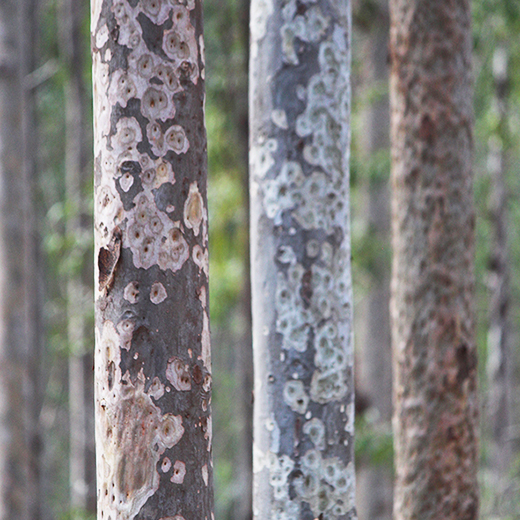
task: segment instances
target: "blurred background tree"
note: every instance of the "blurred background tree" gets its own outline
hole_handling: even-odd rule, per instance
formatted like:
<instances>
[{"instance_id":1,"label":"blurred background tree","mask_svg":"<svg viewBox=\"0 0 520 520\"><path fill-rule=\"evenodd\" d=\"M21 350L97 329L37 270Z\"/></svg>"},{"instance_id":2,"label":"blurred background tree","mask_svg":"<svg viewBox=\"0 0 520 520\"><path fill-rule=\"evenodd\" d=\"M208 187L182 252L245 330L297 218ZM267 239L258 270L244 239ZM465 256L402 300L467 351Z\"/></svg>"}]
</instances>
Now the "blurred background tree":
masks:
<instances>
[{"instance_id":1,"label":"blurred background tree","mask_svg":"<svg viewBox=\"0 0 520 520\"><path fill-rule=\"evenodd\" d=\"M36 413L40 434L41 484L44 491L43 520L92 518L95 499L93 464L92 352L93 348L91 198L91 73L89 33L89 6L86 0L73 2L81 6L81 73L84 109L82 179L79 186L81 207L71 201L66 189L66 98L72 70L59 38L64 28L59 16L66 0L38 0L32 11L37 24L30 36L37 43L35 60L29 71L36 103L37 139L35 146L38 180L35 189L36 226L44 248L39 275L45 337L42 363L38 365L41 401ZM482 408L481 465L482 518L506 520L519 519L520 487L520 439L518 351L520 316L520 179L517 172L520 167L520 7L516 0L473 0L473 14L476 138L475 170L477 215L477 300L480 364L480 388ZM248 0L205 0L207 115L210 184L209 188L211 285L210 289L214 374L214 441L217 520L250 519L252 365L250 355L250 320L248 268L247 122ZM379 144L371 144L370 122L386 102L389 87L384 77L375 75L375 59L386 60L384 0L359 0L354 5L352 146L351 159L353 261L357 330L358 389L356 455L360 474L371 468L378 479L392 472L392 437L387 412L370 398L369 372L373 370L366 358L370 328L367 312L372 304L385 309L385 292L385 276L389 266L390 246L384 218L374 221L374 211L385 207L376 197L388 194L389 154L384 117L376 124ZM85 474L87 505L72 509L70 502L69 454L70 450L69 365L77 354L76 345L69 344L67 317L70 304L66 280L81 279L82 301L80 310L85 329L82 357L86 414ZM496 378L497 356L491 356L493 329L491 324L493 288L498 286L495 235L496 234L496 178L501 179L503 203L499 205L506 232L501 257L508 270L507 338L507 378ZM493 433L492 387L505 387L509 402L509 424L498 433ZM385 490L381 516L361 516L382 501L367 485L359 519L389 518L389 494ZM510 454L508 467L496 473L493 435L499 435ZM384 383L391 371L386 363L372 374ZM498 78L500 61L505 56L506 81ZM80 219L80 231L71 232L73 219ZM1 11L2 23L12 23L12 18ZM382 340L370 340L374 348ZM2 67L2 82L8 79Z\"/></svg>"}]
</instances>

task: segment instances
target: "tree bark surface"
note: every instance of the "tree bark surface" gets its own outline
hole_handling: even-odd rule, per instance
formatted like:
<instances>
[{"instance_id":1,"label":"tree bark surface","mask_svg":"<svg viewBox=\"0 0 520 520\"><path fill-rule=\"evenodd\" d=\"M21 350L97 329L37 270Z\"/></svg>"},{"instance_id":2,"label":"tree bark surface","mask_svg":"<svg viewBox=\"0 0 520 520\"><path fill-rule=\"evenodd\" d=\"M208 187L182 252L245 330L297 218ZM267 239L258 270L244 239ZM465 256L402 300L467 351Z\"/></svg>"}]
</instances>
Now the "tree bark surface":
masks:
<instances>
[{"instance_id":1,"label":"tree bark surface","mask_svg":"<svg viewBox=\"0 0 520 520\"><path fill-rule=\"evenodd\" d=\"M264 520L327 518L331 519L355 519L354 494L353 441L352 303L350 261L348 151L349 147L350 80L350 4L347 0L310 2L271 0L253 0L251 8L250 101L251 236L253 335L255 371L253 518Z\"/></svg>"},{"instance_id":2,"label":"tree bark surface","mask_svg":"<svg viewBox=\"0 0 520 520\"><path fill-rule=\"evenodd\" d=\"M391 97L393 266L391 311L394 360L394 430L396 481L393 516L396 520L461 519L478 519L478 488L477 484L478 438L477 363L474 320L474 217L472 183L473 116L472 107L470 1L391 0Z\"/></svg>"},{"instance_id":3,"label":"tree bark surface","mask_svg":"<svg viewBox=\"0 0 520 520\"><path fill-rule=\"evenodd\" d=\"M201 0L130 0L126 1L98 0L92 1L92 31L94 88L96 300L96 428L99 520L170 520L213 519L210 411L211 363L209 336L206 174L207 168L204 116L204 62Z\"/></svg>"}]
</instances>

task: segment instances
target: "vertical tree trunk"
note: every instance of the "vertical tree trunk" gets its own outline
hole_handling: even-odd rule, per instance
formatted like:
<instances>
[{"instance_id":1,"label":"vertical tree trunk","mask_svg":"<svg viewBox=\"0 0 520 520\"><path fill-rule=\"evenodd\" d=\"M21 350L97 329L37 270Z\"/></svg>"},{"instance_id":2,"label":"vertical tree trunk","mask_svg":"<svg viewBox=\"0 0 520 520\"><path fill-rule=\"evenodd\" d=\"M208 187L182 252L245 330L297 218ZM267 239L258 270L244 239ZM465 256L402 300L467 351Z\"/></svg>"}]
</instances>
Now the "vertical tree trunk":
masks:
<instances>
[{"instance_id":1,"label":"vertical tree trunk","mask_svg":"<svg viewBox=\"0 0 520 520\"><path fill-rule=\"evenodd\" d=\"M0 518L19 520L40 519L41 498L39 484L39 432L38 423L41 400L40 358L39 351L42 337L39 310L40 297L39 287L35 200L34 195L36 180L35 160L36 156L34 121L34 93L26 80L34 65L35 3L27 1L14 2L5 1L0 8L1 69L0 94L1 197L2 293L0 304L1 321L2 401L0 408L3 447L0 459L1 483Z\"/></svg>"},{"instance_id":2,"label":"vertical tree trunk","mask_svg":"<svg viewBox=\"0 0 520 520\"><path fill-rule=\"evenodd\" d=\"M202 1L194 0L178 3L164 0L128 1L94 0L92 4L92 25L95 122L95 200L96 282L96 429L98 481L98 518L104 520L129 519L166 520L212 519L212 480L210 394L211 380L207 280L208 269L206 179L206 142L203 111L204 95L204 63L202 29Z\"/></svg>"},{"instance_id":3,"label":"vertical tree trunk","mask_svg":"<svg viewBox=\"0 0 520 520\"><path fill-rule=\"evenodd\" d=\"M489 424L491 431L491 463L494 485L496 486L497 498L503 493L509 484L509 466L512 454L508 431L511 423L510 412L510 379L512 359L509 346L511 332L509 325L510 287L509 270L507 199L505 154L503 138L507 128L508 52L504 47L497 47L494 53L493 64L493 74L495 82L495 98L499 121L499 134L490 139L489 144L490 148L488 162L491 187L489 205L491 240L488 282L490 291L489 300L488 360L489 388L488 408L489 412Z\"/></svg>"},{"instance_id":4,"label":"vertical tree trunk","mask_svg":"<svg viewBox=\"0 0 520 520\"><path fill-rule=\"evenodd\" d=\"M359 390L368 399L369 405L375 413L373 425L390 424L392 412L392 366L389 307L390 291L390 269L384 247L388 242L390 231L389 183L387 177L368 178L368 203L367 212L368 228L372 238L382 245L379 249L380 256L374 260L374 276L367 298L367 307L364 317L364 340L358 346L360 364L358 371ZM370 465L358 470L358 512L360 520L390 520L392 514L393 478L391 466ZM384 84L388 84L388 49L389 17L387 1L377 3L377 10L371 21L366 49L368 73L365 82L367 88L377 88ZM364 140L365 161L374 163L377 155L389 149L389 96L385 95L371 103L366 112L364 131Z\"/></svg>"},{"instance_id":5,"label":"vertical tree trunk","mask_svg":"<svg viewBox=\"0 0 520 520\"><path fill-rule=\"evenodd\" d=\"M66 68L65 97L66 140L65 147L65 181L67 212L66 233L72 243L78 243L82 229L82 216L84 208L81 195L84 182L85 137L84 132L85 127L83 81L83 63L81 37L81 28L84 12L84 2L73 0L62 0L60 23L62 33L60 38L62 59ZM69 348L69 432L70 436L69 463L70 503L72 510L86 510L88 489L86 477L87 461L86 433L87 423L87 404L85 400L84 356L85 342L85 291L81 277L85 251L76 245L70 253L77 261L70 263L77 267L68 273L67 288L67 333Z\"/></svg>"},{"instance_id":6,"label":"vertical tree trunk","mask_svg":"<svg viewBox=\"0 0 520 520\"><path fill-rule=\"evenodd\" d=\"M285 2L278 0L253 0L251 7L250 120L251 212L253 331L255 372L254 451L254 517L259 519L308 518L349 519L355 517L354 494L353 441L352 307L350 261L348 153L349 145L350 69L350 5L349 1Z\"/></svg>"},{"instance_id":7,"label":"vertical tree trunk","mask_svg":"<svg viewBox=\"0 0 520 520\"><path fill-rule=\"evenodd\" d=\"M396 465L395 519L478 519L477 464L478 460L477 423L476 351L473 303L474 293L473 261L475 216L473 207L472 178L473 118L472 105L470 1L391 0L391 76L392 198L393 262L391 314L394 357L394 430Z\"/></svg>"}]
</instances>

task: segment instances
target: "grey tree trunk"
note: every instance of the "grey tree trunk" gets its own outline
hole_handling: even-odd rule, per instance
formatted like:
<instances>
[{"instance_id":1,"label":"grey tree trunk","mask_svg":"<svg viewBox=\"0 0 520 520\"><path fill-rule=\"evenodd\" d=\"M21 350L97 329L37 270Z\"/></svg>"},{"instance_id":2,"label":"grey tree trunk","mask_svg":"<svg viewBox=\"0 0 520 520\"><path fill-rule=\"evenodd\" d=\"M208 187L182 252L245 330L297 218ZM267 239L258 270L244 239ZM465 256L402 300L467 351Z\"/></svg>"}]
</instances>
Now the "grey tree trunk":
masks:
<instances>
[{"instance_id":1,"label":"grey tree trunk","mask_svg":"<svg viewBox=\"0 0 520 520\"><path fill-rule=\"evenodd\" d=\"M182 2L159 0L133 1L92 1L92 27L95 131L96 350L96 428L99 520L129 519L166 520L213 519L211 444L212 436L210 408L211 374L207 276L208 272L206 179L207 169L204 118L204 62L202 28L202 1L194 0Z\"/></svg>"},{"instance_id":2,"label":"grey tree trunk","mask_svg":"<svg viewBox=\"0 0 520 520\"><path fill-rule=\"evenodd\" d=\"M396 479L394 519L477 519L479 505L477 479L478 438L477 362L473 305L474 293L474 238L475 218L473 206L472 179L473 120L471 62L471 21L469 1L391 0L391 101L393 266L391 308L394 361L394 432Z\"/></svg>"},{"instance_id":3,"label":"grey tree trunk","mask_svg":"<svg viewBox=\"0 0 520 520\"><path fill-rule=\"evenodd\" d=\"M348 153L349 147L350 71L350 4L347 0L308 2L272 0L254 0L251 6L250 106L251 228L253 335L255 375L253 515L258 519L355 518L353 451L353 391L352 306L350 260Z\"/></svg>"},{"instance_id":4,"label":"grey tree trunk","mask_svg":"<svg viewBox=\"0 0 520 520\"><path fill-rule=\"evenodd\" d=\"M0 6L0 118L1 190L0 194L1 272L0 333L2 370L0 415L2 444L0 459L1 483L0 518L17 520L40 519L41 501L39 471L40 442L38 421L41 402L40 348L42 335L39 308L40 301L35 198L36 171L35 164L36 155L34 121L34 93L27 79L34 67L35 3L27 1L12 2L7 0Z\"/></svg>"},{"instance_id":5,"label":"grey tree trunk","mask_svg":"<svg viewBox=\"0 0 520 520\"><path fill-rule=\"evenodd\" d=\"M387 175L367 179L368 200L366 217L371 238L381 244L378 258L373 259L373 280L367 296L365 313L362 317L364 329L362 342L357 343L359 362L357 373L360 393L368 400L373 427L381 431L390 424L392 413L392 363L389 307L390 291L390 268L385 246L389 248L390 222L390 189ZM357 496L359 520L390 520L392 515L393 489L393 474L391 466L369 464L364 467L358 465ZM369 89L383 89L388 83L388 48L389 24L388 1L379 1L375 13L371 13L371 25L366 36L367 42L364 54L367 58L365 63L366 73L364 84ZM366 111L362 143L366 162L374 164L378 154L385 153L389 147L389 97L385 94L370 104Z\"/></svg>"},{"instance_id":6,"label":"grey tree trunk","mask_svg":"<svg viewBox=\"0 0 520 520\"><path fill-rule=\"evenodd\" d=\"M506 154L504 148L504 133L507 132L508 52L505 48L500 46L495 49L493 60L493 73L495 81L495 98L499 121L499 134L490 139L489 146L488 166L491 183L491 190L489 204L489 212L491 237L489 271L488 275L489 295L488 363L489 389L487 408L489 412L489 425L491 432L491 465L494 485L497 499L503 495L510 483L509 469L512 455L511 439L508 438L511 424L510 394L513 357L510 352L511 331L509 322L510 306L510 292L507 199L506 166Z\"/></svg>"},{"instance_id":7,"label":"grey tree trunk","mask_svg":"<svg viewBox=\"0 0 520 520\"><path fill-rule=\"evenodd\" d=\"M70 437L69 462L70 505L73 510L86 510L88 489L87 480L87 404L85 398L84 362L86 343L85 333L86 323L85 314L87 290L82 281L82 268L84 264L85 250L81 246L81 236L84 232L82 218L85 210L82 197L82 190L85 185L85 130L83 79L83 49L81 39L81 27L86 3L76 0L62 0L60 7L61 49L62 60L66 68L65 97L66 140L65 145L65 182L67 210L66 234L76 246L70 253L76 260L70 263L78 268L68 273L67 288L67 332L69 348L68 378L69 382L69 433Z\"/></svg>"}]
</instances>

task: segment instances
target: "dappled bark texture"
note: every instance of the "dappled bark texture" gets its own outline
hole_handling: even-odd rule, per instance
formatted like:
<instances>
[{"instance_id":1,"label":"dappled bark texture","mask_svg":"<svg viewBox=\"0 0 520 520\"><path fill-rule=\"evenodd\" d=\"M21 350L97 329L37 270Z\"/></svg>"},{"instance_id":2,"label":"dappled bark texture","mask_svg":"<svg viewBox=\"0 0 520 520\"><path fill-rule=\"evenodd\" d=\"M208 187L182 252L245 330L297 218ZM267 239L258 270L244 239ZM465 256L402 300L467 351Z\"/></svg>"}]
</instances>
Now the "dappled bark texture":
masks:
<instances>
[{"instance_id":1,"label":"dappled bark texture","mask_svg":"<svg viewBox=\"0 0 520 520\"><path fill-rule=\"evenodd\" d=\"M96 428L99 520L170 520L212 519L212 483L210 399L211 379L207 279L208 271L206 179L207 175L206 142L203 113L204 91L204 65L201 0L130 0L126 1L94 0L92 4L92 34L94 77L95 133L96 343Z\"/></svg>"},{"instance_id":2,"label":"dappled bark texture","mask_svg":"<svg viewBox=\"0 0 520 520\"><path fill-rule=\"evenodd\" d=\"M474 216L472 186L473 115L472 108L470 1L391 0L391 93L393 265L391 315L394 356L394 419L396 470L394 513L395 519L477 519L478 515L477 464L478 459L477 424L476 350L473 303L474 291Z\"/></svg>"},{"instance_id":3,"label":"dappled bark texture","mask_svg":"<svg viewBox=\"0 0 520 520\"><path fill-rule=\"evenodd\" d=\"M251 236L253 334L255 375L253 515L258 519L350 519L355 517L354 495L353 440L352 307L350 261L348 153L349 147L350 79L350 3L346 1L305 2L274 0L254 0L251 5L250 104Z\"/></svg>"}]
</instances>

